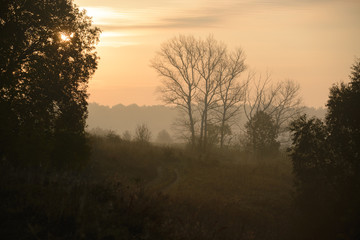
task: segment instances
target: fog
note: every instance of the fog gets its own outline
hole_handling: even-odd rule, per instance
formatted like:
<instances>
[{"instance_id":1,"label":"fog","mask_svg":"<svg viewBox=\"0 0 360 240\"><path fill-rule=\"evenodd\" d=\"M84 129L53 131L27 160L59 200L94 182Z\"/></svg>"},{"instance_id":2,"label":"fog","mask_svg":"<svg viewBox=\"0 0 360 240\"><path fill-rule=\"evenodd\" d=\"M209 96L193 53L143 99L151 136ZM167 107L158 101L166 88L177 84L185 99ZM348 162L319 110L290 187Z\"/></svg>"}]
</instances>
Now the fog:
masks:
<instances>
[{"instance_id":1,"label":"fog","mask_svg":"<svg viewBox=\"0 0 360 240\"><path fill-rule=\"evenodd\" d=\"M99 7L95 1L88 1L89 6L76 6L72 0L52 1L5 0L1 2L0 21L0 239L147 239L277 240L298 239L338 239L360 239L360 111L360 58L350 59L349 54L357 54L359 49L352 44L358 33L344 36L334 53L347 49L333 64L322 64L317 56L333 46L324 44L324 32L339 33L344 25L350 26L343 31L353 31L358 26L345 24L356 18L356 2L336 3L332 1L298 2L288 0L267 2L225 1L168 2L164 1L117 2L109 0ZM115 55L125 45L133 45L137 53L125 52L116 60L102 60L104 46L112 48ZM240 35L229 36L237 23L247 23L242 28L254 33L243 38L248 48L235 47ZM280 74L252 68L264 60L280 67ZM344 19L335 26L323 21L332 19L338 9ZM306 58L297 59L304 43L312 43ZM118 69L125 69L127 79L116 79L122 84L110 84L118 74ZM319 39L309 40L304 33L313 33L320 29ZM103 98L92 97L94 86L102 89ZM312 78L298 82L299 69ZM327 80L314 81L325 68ZM129 71L144 78L139 82L134 82ZM317 104L326 91L326 104ZM121 101L115 95L124 94L129 101ZM303 28L305 23L315 23L312 29ZM150 49L139 43L145 39L150 44ZM295 78L283 77L284 72L295 74ZM204 34L203 29L212 30L217 34ZM135 68L127 69L129 63L139 63ZM306 14L307 20L297 18L299 13ZM309 99L308 94L315 91L319 95ZM344 81L335 84L340 73ZM268 38L254 38L269 33ZM268 57L251 58L251 54ZM347 70L344 74L344 64L348 62ZM283 59L274 61L274 55ZM121 42L118 37L129 39ZM313 21L316 15L321 21ZM314 10L325 10L320 14ZM321 69L314 72L308 69Z\"/></svg>"}]
</instances>

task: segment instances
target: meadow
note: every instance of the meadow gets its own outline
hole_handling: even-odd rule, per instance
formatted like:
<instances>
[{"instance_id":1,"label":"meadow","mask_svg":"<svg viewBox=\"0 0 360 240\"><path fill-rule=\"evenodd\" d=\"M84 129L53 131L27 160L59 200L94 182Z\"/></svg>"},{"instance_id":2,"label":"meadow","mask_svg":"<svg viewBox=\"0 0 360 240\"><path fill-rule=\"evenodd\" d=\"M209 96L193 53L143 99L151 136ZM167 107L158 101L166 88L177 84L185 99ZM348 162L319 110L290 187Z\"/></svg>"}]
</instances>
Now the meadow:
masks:
<instances>
[{"instance_id":1,"label":"meadow","mask_svg":"<svg viewBox=\"0 0 360 240\"><path fill-rule=\"evenodd\" d=\"M38 167L22 169L6 166L6 161L2 162L2 169L8 169L1 172L1 213L7 220L0 230L9 239L233 239L288 239L293 231L294 209L292 205L293 183L291 162L284 153L273 159L253 159L246 153L233 150L222 151L213 149L206 154L197 152L183 147L158 146L145 143L125 141L116 135L100 136L93 135L89 137L92 149L90 162L80 170L63 171Z\"/></svg>"}]
</instances>

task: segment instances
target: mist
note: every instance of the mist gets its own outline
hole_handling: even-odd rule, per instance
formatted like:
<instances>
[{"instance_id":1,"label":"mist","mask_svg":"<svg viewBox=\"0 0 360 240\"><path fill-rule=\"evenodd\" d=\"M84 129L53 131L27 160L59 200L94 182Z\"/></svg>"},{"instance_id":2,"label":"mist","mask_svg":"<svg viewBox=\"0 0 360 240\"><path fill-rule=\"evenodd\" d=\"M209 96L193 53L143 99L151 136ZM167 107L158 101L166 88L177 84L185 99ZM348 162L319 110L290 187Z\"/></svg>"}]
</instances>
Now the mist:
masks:
<instances>
[{"instance_id":1,"label":"mist","mask_svg":"<svg viewBox=\"0 0 360 240\"><path fill-rule=\"evenodd\" d=\"M0 239L168 239L257 240L318 239L360 239L360 113L360 59L348 57L359 53L352 40L357 33L349 35L347 43L330 52L347 51L331 64L321 54L333 45L319 44L329 30L333 34L357 16L349 6L358 7L356 2L342 3L323 1L298 3L288 0L265 3L228 1L171 2L159 1L122 2L106 1L100 6L93 0L78 6L72 0L6 1L1 2L0 23L0 182ZM335 26L327 23L334 12L340 11L344 19ZM294 61L304 49L304 43L310 43L306 62L302 57ZM319 31L320 39L310 40L301 34ZM256 68L265 61L275 68L264 71ZM241 39L236 25L249 22L240 28L249 33ZM317 9L326 9L329 13L315 14ZM259 41L258 37L272 30L271 34ZM284 19L297 24L295 31ZM303 28L312 22L316 23L311 29ZM307 20L299 19L299 14L306 14ZM320 103L325 91L326 103ZM306 81L297 79L312 75ZM315 91L319 96L308 97ZM343 31L354 30L351 25ZM229 31L237 32L229 38ZM316 15L321 21L311 20Z\"/></svg>"}]
</instances>

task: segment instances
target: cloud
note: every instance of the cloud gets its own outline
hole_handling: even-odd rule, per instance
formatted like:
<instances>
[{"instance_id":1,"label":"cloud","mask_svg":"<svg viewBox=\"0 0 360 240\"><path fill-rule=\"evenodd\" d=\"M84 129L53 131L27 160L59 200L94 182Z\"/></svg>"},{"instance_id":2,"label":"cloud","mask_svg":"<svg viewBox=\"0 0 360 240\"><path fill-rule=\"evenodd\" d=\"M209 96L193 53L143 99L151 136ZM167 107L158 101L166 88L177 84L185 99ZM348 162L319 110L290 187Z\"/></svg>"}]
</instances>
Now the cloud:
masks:
<instances>
[{"instance_id":1,"label":"cloud","mask_svg":"<svg viewBox=\"0 0 360 240\"><path fill-rule=\"evenodd\" d=\"M165 23L165 25L176 27L196 27L194 28L201 27L213 27L216 23L220 22L220 17L215 15L209 15L207 16L201 16L195 17L197 16L187 17L182 17L166 18L161 21Z\"/></svg>"},{"instance_id":2,"label":"cloud","mask_svg":"<svg viewBox=\"0 0 360 240\"><path fill-rule=\"evenodd\" d=\"M136 29L142 29L197 28L217 27L220 22L230 13L237 14L241 11L233 11L234 2L240 1L228 0L219 1L211 0L188 0L176 1L154 0L148 0L146 4L139 5L137 1L131 1L137 4L129 4L130 0L126 1L123 7L111 0L101 1L101 5L94 5L97 3L91 1L83 8L87 9L89 15L93 17L94 23L99 26L105 31L109 30Z\"/></svg>"},{"instance_id":3,"label":"cloud","mask_svg":"<svg viewBox=\"0 0 360 240\"><path fill-rule=\"evenodd\" d=\"M305 9L310 8L315 5L319 6L334 2L337 0L305 0L301 1L295 0L203 0L181 0L183 1L147 0L131 1L129 0L121 1L125 4L120 4L114 0L103 0L100 5L96 6L97 1L89 0L88 13L93 16L94 23L99 26L105 31L116 31L120 30L141 29L145 30L152 29L177 29L186 28L190 29L218 27L230 17L235 15L238 20L241 16L265 13L277 9L284 11L298 8ZM357 0L348 0L345 4L356 4Z\"/></svg>"},{"instance_id":4,"label":"cloud","mask_svg":"<svg viewBox=\"0 0 360 240\"><path fill-rule=\"evenodd\" d=\"M215 27L221 20L219 16L211 15L213 16L196 16L182 17L162 18L158 20L144 24L144 23L137 24L136 22L132 23L127 21L122 24L121 23L111 24L103 24L97 25L105 31L112 31L121 30L128 29L126 30L133 29L158 29L181 28L198 28Z\"/></svg>"},{"instance_id":5,"label":"cloud","mask_svg":"<svg viewBox=\"0 0 360 240\"><path fill-rule=\"evenodd\" d=\"M115 32L120 33L126 32L131 34L137 33L144 37L150 34L156 35L163 30L167 31L171 30L180 32L184 30L213 29L225 26L235 29L241 24L245 22L248 26L260 19L266 18L274 20L277 16L277 21L287 14L277 14L300 9L300 14L307 13L307 17L303 17L301 21L314 21L315 17L308 16L316 16L317 26L323 17L323 25L330 26L328 18L332 18L333 14L328 14L329 10L336 9L335 14L339 10L338 5L346 6L346 14L353 16L358 16L350 12L348 8L356 9L360 2L357 0L348 0L343 3L333 0L250 0L176 0L172 1L158 0L147 0L145 5L145 0L134 1L124 0L122 4L115 0L103 0L100 7L98 1L88 0L88 7L84 7L93 18L94 24L100 27L104 32L112 32L113 36L112 40L103 38L102 41L109 41L109 46L115 38ZM124 39L118 33L118 39ZM140 41L141 37L137 37L136 41ZM324 11L319 11L323 9L328 9ZM321 18L320 14L325 15ZM359 17L353 17L355 20Z\"/></svg>"}]
</instances>

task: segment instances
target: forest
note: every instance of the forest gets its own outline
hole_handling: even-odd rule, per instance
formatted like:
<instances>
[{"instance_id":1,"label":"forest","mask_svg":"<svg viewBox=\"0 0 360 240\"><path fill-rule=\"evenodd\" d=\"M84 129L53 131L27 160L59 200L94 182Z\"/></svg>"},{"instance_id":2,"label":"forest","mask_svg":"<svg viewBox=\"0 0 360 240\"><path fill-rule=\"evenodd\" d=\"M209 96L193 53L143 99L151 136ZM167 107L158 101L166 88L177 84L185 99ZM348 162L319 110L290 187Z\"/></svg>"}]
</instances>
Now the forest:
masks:
<instances>
[{"instance_id":1,"label":"forest","mask_svg":"<svg viewBox=\"0 0 360 240\"><path fill-rule=\"evenodd\" d=\"M93 25L90 17L70 0L13 1L1 0L0 17L0 239L7 239L173 239L213 239L272 240L289 239L310 240L314 239L341 240L360 239L360 73L360 59L356 58L349 68L349 81L330 86L325 116L321 117L312 116L315 111L302 105L299 85L293 80L274 82L269 74L245 73L247 66L244 51L240 49L231 50L211 35L206 38L198 38L192 35L179 35L163 42L149 64L161 81L157 94L166 106L148 107L163 120L156 119L159 134L155 137L143 118L132 131L116 131L111 124L95 127L95 110L109 120L109 109L88 103L88 84L101 61L96 50L101 29ZM118 105L117 108L128 114L139 107ZM173 134L163 123L171 122ZM119 116L129 122L129 116ZM168 116L160 117L163 110Z\"/></svg>"}]
</instances>

